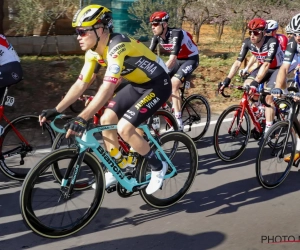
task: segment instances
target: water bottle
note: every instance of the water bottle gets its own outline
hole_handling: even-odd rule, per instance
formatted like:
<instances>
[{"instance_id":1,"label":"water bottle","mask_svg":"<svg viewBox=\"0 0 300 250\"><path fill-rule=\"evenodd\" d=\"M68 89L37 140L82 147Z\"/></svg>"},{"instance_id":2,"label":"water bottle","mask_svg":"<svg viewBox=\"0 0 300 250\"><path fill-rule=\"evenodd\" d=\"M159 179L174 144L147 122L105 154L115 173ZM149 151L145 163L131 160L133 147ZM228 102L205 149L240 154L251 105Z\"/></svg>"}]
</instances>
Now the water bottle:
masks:
<instances>
[{"instance_id":1,"label":"water bottle","mask_svg":"<svg viewBox=\"0 0 300 250\"><path fill-rule=\"evenodd\" d=\"M136 158L135 153L136 151L131 147L129 152L128 155L127 159L128 167L135 167L137 163L137 156Z\"/></svg>"},{"instance_id":2,"label":"water bottle","mask_svg":"<svg viewBox=\"0 0 300 250\"><path fill-rule=\"evenodd\" d=\"M110 152L110 156L114 158L118 166L122 169L126 168L128 166L127 161L123 156L120 151L116 148L112 148Z\"/></svg>"}]
</instances>

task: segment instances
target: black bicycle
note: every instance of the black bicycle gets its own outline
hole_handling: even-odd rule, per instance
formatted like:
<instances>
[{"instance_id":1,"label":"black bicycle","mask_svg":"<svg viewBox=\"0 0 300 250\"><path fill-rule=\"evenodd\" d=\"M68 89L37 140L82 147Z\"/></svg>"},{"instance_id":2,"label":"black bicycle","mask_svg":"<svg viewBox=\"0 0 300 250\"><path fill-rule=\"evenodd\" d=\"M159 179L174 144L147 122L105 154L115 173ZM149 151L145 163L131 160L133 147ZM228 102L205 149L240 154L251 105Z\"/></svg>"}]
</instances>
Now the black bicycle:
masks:
<instances>
[{"instance_id":1,"label":"black bicycle","mask_svg":"<svg viewBox=\"0 0 300 250\"><path fill-rule=\"evenodd\" d=\"M287 118L283 121L279 121L271 127L265 135L259 148L256 160L256 174L259 182L265 189L272 189L278 187L287 177L293 164L298 165L299 162L295 162L293 161L295 153L296 137L296 133L300 138L300 124L297 118L300 103L294 101L293 97L300 97L300 93L290 93L288 94L282 94L281 97L286 99L291 103L290 107L285 111L287 114Z\"/></svg>"},{"instance_id":2,"label":"black bicycle","mask_svg":"<svg viewBox=\"0 0 300 250\"><path fill-rule=\"evenodd\" d=\"M204 136L208 129L210 124L211 114L210 106L206 98L199 94L193 94L189 96L186 96L185 90L190 88L190 82L186 80L180 88L180 94L182 102L181 111L183 126L183 132L187 133L191 137L194 142L200 139ZM172 104L170 102L166 102L163 106L163 108L169 110L167 111L173 112L172 108Z\"/></svg>"}]
</instances>

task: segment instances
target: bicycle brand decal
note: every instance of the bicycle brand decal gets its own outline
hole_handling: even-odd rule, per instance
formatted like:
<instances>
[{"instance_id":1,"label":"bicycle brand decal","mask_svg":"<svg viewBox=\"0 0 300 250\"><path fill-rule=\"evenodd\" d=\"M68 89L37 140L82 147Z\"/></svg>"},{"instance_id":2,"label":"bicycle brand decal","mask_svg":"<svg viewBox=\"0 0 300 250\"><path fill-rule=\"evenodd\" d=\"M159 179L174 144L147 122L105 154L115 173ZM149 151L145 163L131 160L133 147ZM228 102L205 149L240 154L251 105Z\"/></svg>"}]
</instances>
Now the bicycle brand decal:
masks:
<instances>
[{"instance_id":1,"label":"bicycle brand decal","mask_svg":"<svg viewBox=\"0 0 300 250\"><path fill-rule=\"evenodd\" d=\"M121 179L124 179L125 176L121 169L117 166L116 165L109 157L105 151L100 145L97 149L98 151L103 157L107 162L113 169L118 175Z\"/></svg>"}]
</instances>

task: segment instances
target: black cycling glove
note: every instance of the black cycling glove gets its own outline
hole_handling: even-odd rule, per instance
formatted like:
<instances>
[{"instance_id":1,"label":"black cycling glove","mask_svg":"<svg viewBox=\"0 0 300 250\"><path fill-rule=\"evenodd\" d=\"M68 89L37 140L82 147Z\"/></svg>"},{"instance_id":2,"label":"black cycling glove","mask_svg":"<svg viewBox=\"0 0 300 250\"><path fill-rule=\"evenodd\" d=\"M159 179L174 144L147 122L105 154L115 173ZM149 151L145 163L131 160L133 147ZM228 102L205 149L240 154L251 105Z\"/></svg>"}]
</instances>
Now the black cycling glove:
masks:
<instances>
[{"instance_id":1,"label":"black cycling glove","mask_svg":"<svg viewBox=\"0 0 300 250\"><path fill-rule=\"evenodd\" d=\"M222 83L223 86L228 87L231 81L231 79L227 77L226 77L224 81Z\"/></svg>"},{"instance_id":2,"label":"black cycling glove","mask_svg":"<svg viewBox=\"0 0 300 250\"><path fill-rule=\"evenodd\" d=\"M57 108L52 108L54 109L49 109L43 110L41 114L40 115L41 118L45 117L47 120L51 120L55 118L56 116L60 114L56 109Z\"/></svg>"},{"instance_id":3,"label":"black cycling glove","mask_svg":"<svg viewBox=\"0 0 300 250\"><path fill-rule=\"evenodd\" d=\"M75 118L66 126L70 129L75 132L79 134L84 132L86 129L87 125L87 121L80 117L77 117Z\"/></svg>"}]
</instances>

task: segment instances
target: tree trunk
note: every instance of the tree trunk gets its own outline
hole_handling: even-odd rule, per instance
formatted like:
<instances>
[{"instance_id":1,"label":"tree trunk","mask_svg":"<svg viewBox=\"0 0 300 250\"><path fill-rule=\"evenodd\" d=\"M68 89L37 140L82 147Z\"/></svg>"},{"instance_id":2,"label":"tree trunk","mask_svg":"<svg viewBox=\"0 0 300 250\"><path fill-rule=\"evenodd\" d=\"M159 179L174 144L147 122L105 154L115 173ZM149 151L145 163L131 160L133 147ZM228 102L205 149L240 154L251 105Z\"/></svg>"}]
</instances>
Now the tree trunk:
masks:
<instances>
[{"instance_id":1,"label":"tree trunk","mask_svg":"<svg viewBox=\"0 0 300 250\"><path fill-rule=\"evenodd\" d=\"M48 37L51 31L55 21L51 23L49 28L48 29L48 30L43 43L39 52L37 56L38 58L40 56L45 45Z\"/></svg>"},{"instance_id":2,"label":"tree trunk","mask_svg":"<svg viewBox=\"0 0 300 250\"><path fill-rule=\"evenodd\" d=\"M0 34L4 34L3 24L4 16L4 8L3 10L4 6L4 0L0 0Z\"/></svg>"},{"instance_id":3,"label":"tree trunk","mask_svg":"<svg viewBox=\"0 0 300 250\"><path fill-rule=\"evenodd\" d=\"M195 28L196 38L195 43L198 44L199 42L200 31L202 24L195 24Z\"/></svg>"},{"instance_id":4,"label":"tree trunk","mask_svg":"<svg viewBox=\"0 0 300 250\"><path fill-rule=\"evenodd\" d=\"M221 21L221 23L218 23L218 41L220 41L224 30L225 21Z\"/></svg>"}]
</instances>

